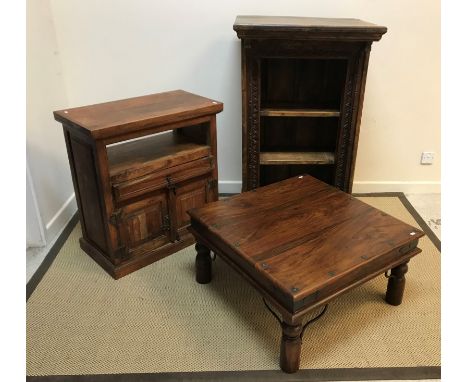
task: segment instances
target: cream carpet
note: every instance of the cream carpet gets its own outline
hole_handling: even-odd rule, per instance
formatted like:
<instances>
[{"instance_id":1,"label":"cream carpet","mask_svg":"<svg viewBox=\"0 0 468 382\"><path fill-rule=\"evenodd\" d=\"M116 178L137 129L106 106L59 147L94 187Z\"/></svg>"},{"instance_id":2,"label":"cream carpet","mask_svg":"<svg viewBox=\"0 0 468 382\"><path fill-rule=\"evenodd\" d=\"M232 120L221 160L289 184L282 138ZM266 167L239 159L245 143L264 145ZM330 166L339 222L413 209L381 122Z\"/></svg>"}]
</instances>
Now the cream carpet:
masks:
<instances>
[{"instance_id":1,"label":"cream carpet","mask_svg":"<svg viewBox=\"0 0 468 382\"><path fill-rule=\"evenodd\" d=\"M62 375L237 370L278 370L280 330L277 322L265 308L259 294L218 258L214 263L212 284L198 285L194 278L194 248L190 247L116 281L109 276L79 248L80 229L77 225L27 303L27 375ZM419 245L423 252L410 262L403 304L398 307L387 305L383 299L387 282L383 275L332 301L326 314L306 330L303 341L301 369L408 367L440 365L440 253L428 238L424 236ZM415 226L416 222L397 197L362 197L363 201Z\"/></svg>"}]
</instances>

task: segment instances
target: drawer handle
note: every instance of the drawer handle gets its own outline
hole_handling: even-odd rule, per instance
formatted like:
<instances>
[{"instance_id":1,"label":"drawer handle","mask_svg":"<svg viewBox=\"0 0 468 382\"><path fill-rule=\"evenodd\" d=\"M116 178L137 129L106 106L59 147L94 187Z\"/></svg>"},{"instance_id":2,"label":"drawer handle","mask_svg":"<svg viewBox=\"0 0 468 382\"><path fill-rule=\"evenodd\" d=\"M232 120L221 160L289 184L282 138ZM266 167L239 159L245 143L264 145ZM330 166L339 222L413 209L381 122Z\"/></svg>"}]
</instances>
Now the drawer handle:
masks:
<instances>
[{"instance_id":1,"label":"drawer handle","mask_svg":"<svg viewBox=\"0 0 468 382\"><path fill-rule=\"evenodd\" d=\"M117 209L110 215L109 220L109 221L112 225L117 226L121 223L123 211L121 209Z\"/></svg>"},{"instance_id":2,"label":"drawer handle","mask_svg":"<svg viewBox=\"0 0 468 382\"><path fill-rule=\"evenodd\" d=\"M172 183L172 180L170 176L167 176L166 178L167 184L167 188L174 193L175 196L176 194L176 190L177 186L176 185Z\"/></svg>"},{"instance_id":3,"label":"drawer handle","mask_svg":"<svg viewBox=\"0 0 468 382\"><path fill-rule=\"evenodd\" d=\"M163 218L163 223L162 227L161 227L163 231L170 231L171 229L171 225L170 216L166 214Z\"/></svg>"}]
</instances>

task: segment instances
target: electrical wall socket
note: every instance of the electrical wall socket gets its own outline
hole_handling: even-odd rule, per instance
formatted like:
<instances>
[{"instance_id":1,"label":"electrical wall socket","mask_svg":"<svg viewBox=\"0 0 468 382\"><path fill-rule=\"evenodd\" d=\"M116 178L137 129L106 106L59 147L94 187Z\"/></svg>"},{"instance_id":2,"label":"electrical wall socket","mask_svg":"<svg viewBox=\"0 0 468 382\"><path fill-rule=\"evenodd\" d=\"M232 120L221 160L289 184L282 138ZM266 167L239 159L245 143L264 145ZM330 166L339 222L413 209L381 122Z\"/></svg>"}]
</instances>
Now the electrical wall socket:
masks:
<instances>
[{"instance_id":1,"label":"electrical wall socket","mask_svg":"<svg viewBox=\"0 0 468 382\"><path fill-rule=\"evenodd\" d=\"M423 165L431 165L433 162L435 154L434 152L422 152L421 159L420 163Z\"/></svg>"}]
</instances>

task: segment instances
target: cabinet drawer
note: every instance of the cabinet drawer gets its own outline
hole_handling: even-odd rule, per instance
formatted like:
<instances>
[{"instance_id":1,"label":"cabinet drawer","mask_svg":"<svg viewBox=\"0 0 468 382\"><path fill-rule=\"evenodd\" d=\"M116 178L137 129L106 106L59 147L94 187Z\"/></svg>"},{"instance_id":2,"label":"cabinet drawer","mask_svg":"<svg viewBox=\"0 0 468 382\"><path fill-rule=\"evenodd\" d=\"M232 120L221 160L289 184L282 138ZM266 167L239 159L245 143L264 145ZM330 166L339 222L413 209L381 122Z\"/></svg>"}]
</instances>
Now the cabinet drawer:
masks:
<instances>
[{"instance_id":1,"label":"cabinet drawer","mask_svg":"<svg viewBox=\"0 0 468 382\"><path fill-rule=\"evenodd\" d=\"M213 157L209 156L198 160L189 162L147 175L133 180L122 182L112 184L113 195L116 203L121 203L132 198L137 197L156 190L169 187L175 183L181 182L188 179L209 173L214 168Z\"/></svg>"}]
</instances>

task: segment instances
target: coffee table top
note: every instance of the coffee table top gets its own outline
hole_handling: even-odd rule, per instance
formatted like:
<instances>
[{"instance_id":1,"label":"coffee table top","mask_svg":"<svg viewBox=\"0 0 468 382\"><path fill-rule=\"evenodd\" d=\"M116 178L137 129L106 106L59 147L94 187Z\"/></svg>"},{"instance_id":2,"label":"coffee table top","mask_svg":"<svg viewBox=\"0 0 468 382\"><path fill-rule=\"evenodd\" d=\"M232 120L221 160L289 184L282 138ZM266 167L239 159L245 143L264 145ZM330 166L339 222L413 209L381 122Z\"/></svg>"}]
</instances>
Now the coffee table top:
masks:
<instances>
[{"instance_id":1,"label":"coffee table top","mask_svg":"<svg viewBox=\"0 0 468 382\"><path fill-rule=\"evenodd\" d=\"M248 192L189 211L194 229L198 224L217 240L230 248L231 260L251 274L257 274L261 284L271 284L270 290L278 290L286 300L290 298L295 309L308 302L331 293L336 289L375 270L380 266L397 262L410 254L414 255L418 239L424 236L423 232L339 190L308 175L303 175ZM253 266L256 272L248 271Z\"/></svg>"}]
</instances>

